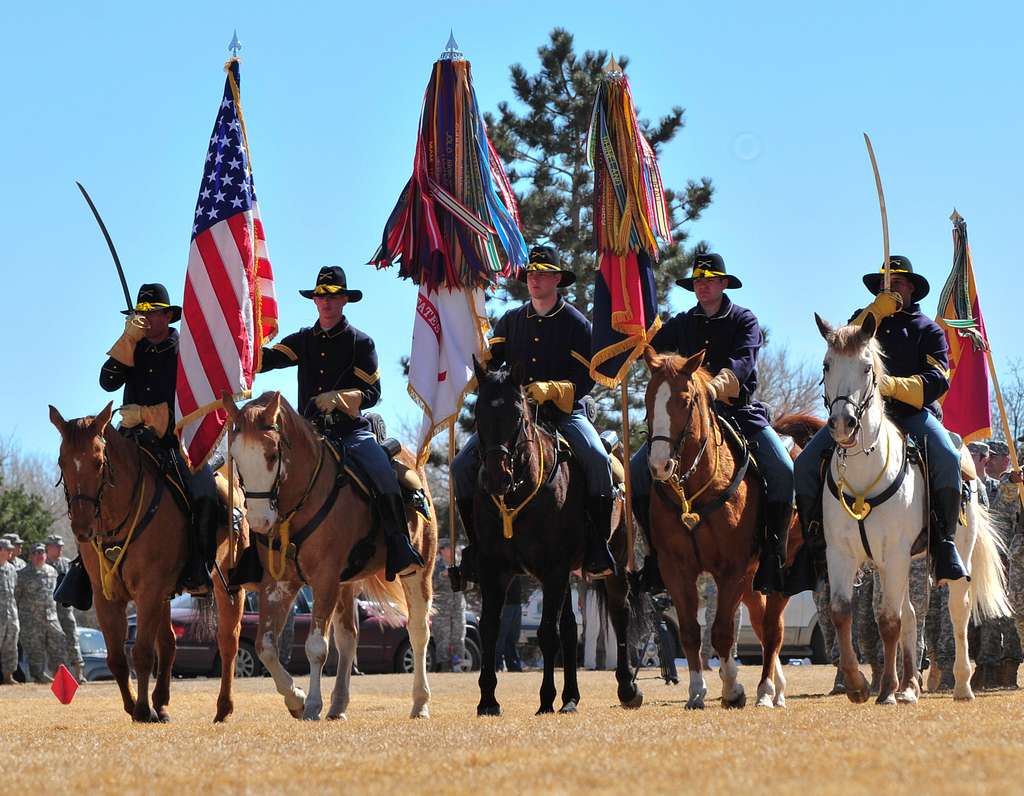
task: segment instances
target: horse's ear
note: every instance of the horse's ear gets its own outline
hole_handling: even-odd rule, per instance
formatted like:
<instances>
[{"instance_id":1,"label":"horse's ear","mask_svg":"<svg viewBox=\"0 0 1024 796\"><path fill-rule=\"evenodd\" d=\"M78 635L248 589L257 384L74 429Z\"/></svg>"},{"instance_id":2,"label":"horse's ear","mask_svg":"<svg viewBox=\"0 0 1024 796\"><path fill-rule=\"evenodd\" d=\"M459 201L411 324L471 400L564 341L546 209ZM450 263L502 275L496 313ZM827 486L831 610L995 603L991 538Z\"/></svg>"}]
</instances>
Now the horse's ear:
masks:
<instances>
[{"instance_id":1,"label":"horse's ear","mask_svg":"<svg viewBox=\"0 0 1024 796\"><path fill-rule=\"evenodd\" d=\"M697 353L686 359L682 371L687 377L696 372L703 364L706 352L705 348L697 352Z\"/></svg>"},{"instance_id":2,"label":"horse's ear","mask_svg":"<svg viewBox=\"0 0 1024 796\"><path fill-rule=\"evenodd\" d=\"M815 312L814 316L820 335L827 341L829 340L834 331L833 327L819 315Z\"/></svg>"},{"instance_id":3,"label":"horse's ear","mask_svg":"<svg viewBox=\"0 0 1024 796\"><path fill-rule=\"evenodd\" d=\"M262 412L262 416L266 424L274 427L277 423L281 408L281 393L276 391L272 393L272 397Z\"/></svg>"},{"instance_id":4,"label":"horse's ear","mask_svg":"<svg viewBox=\"0 0 1024 796\"><path fill-rule=\"evenodd\" d=\"M49 405L49 417L51 422L63 436L66 422L58 410L53 405Z\"/></svg>"},{"instance_id":5,"label":"horse's ear","mask_svg":"<svg viewBox=\"0 0 1024 796\"><path fill-rule=\"evenodd\" d=\"M652 346L648 345L644 348L643 357L646 364L650 371L652 371L659 367L661 362L661 357Z\"/></svg>"},{"instance_id":6,"label":"horse's ear","mask_svg":"<svg viewBox=\"0 0 1024 796\"><path fill-rule=\"evenodd\" d=\"M875 316L871 314L868 314L861 325L860 334L865 343L874 337L877 327Z\"/></svg>"},{"instance_id":7,"label":"horse's ear","mask_svg":"<svg viewBox=\"0 0 1024 796\"><path fill-rule=\"evenodd\" d=\"M240 413L237 405L233 398L232 394L228 390L223 390L221 398L222 403L230 419L233 423L237 423L240 417Z\"/></svg>"},{"instance_id":8,"label":"horse's ear","mask_svg":"<svg viewBox=\"0 0 1024 796\"><path fill-rule=\"evenodd\" d=\"M113 403L111 400L104 408L101 412L94 417L91 425L95 434L102 435L105 431L112 417L113 409Z\"/></svg>"}]
</instances>

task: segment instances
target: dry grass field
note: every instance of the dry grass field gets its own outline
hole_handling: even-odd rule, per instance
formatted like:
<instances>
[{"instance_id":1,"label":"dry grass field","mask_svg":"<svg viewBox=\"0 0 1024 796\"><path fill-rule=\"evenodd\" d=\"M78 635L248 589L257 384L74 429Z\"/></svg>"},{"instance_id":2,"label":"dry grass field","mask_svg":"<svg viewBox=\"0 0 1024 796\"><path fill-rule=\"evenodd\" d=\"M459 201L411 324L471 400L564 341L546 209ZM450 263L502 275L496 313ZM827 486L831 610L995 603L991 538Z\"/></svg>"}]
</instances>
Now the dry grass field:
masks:
<instances>
[{"instance_id":1,"label":"dry grass field","mask_svg":"<svg viewBox=\"0 0 1024 796\"><path fill-rule=\"evenodd\" d=\"M0 687L0 744L14 764L5 766L4 794L74 793L159 794L227 793L410 792L451 793L687 792L772 793L985 792L1020 793L1024 788L1024 691L985 693L970 704L955 703L948 695L924 696L916 707L853 706L843 697L825 697L834 671L826 667L787 667L789 702L787 709L726 711L710 698L720 693L716 672L709 677L709 707L703 712L684 711L685 686L668 687L648 672L641 673L646 702L638 712L618 708L612 673L581 673L582 702L576 715L535 717L540 674L500 674L498 697L505 714L496 720L475 718L476 675L433 675L430 720L408 720L410 675L355 677L348 722L302 723L289 717L269 678L238 682L235 713L226 725L212 725L217 683L203 679L173 683L170 725L133 726L122 711L113 683L87 684L69 707L60 705L44 686ZM750 697L756 690L757 668L743 666L740 677Z\"/></svg>"}]
</instances>

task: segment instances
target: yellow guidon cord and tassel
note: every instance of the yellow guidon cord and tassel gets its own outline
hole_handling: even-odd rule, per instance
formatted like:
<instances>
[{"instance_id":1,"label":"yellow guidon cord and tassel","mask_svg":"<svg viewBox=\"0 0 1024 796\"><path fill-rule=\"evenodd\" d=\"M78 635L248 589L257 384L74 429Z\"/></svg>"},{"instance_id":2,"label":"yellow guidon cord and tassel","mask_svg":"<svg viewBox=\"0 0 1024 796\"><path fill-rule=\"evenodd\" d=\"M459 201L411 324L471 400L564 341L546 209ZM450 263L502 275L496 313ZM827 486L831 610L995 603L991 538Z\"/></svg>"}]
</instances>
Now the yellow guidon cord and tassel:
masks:
<instances>
[{"instance_id":1,"label":"yellow guidon cord and tassel","mask_svg":"<svg viewBox=\"0 0 1024 796\"><path fill-rule=\"evenodd\" d=\"M95 537L91 538L90 543L97 555L102 591L105 599L109 601L113 595L113 580L116 575L133 537L138 525L145 499L145 482L144 479L140 487L138 504L127 535L123 543L119 546L113 546L105 551L103 544ZM108 553L115 555L112 562L108 557Z\"/></svg>"}]
</instances>

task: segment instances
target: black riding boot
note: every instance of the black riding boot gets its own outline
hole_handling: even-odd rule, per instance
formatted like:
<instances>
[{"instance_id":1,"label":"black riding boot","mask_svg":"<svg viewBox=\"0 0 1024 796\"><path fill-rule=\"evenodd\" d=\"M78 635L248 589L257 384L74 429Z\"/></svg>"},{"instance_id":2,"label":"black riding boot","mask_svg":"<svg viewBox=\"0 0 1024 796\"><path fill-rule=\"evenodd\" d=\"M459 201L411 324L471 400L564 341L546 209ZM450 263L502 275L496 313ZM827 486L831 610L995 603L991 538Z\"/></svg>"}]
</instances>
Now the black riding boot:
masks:
<instances>
[{"instance_id":1,"label":"black riding boot","mask_svg":"<svg viewBox=\"0 0 1024 796\"><path fill-rule=\"evenodd\" d=\"M64 576L54 593L54 598L57 603L64 606L72 607L82 611L88 611L92 606L92 596L91 581L79 555L70 563L68 571Z\"/></svg>"},{"instance_id":2,"label":"black riding boot","mask_svg":"<svg viewBox=\"0 0 1024 796\"><path fill-rule=\"evenodd\" d=\"M234 568L230 571L228 579L228 589L234 589L246 587L251 584L259 585L262 580L264 570L260 562L255 540L251 540L249 546L242 550Z\"/></svg>"},{"instance_id":3,"label":"black riding boot","mask_svg":"<svg viewBox=\"0 0 1024 796\"><path fill-rule=\"evenodd\" d=\"M941 585L943 581L956 580L967 577L966 569L955 545L955 536L961 509L961 496L958 491L948 488L932 490L933 513L936 521L931 534L931 553L934 565L936 583Z\"/></svg>"},{"instance_id":4,"label":"black riding boot","mask_svg":"<svg viewBox=\"0 0 1024 796\"><path fill-rule=\"evenodd\" d=\"M188 545L188 557L181 576L181 585L185 590L194 595L210 593L213 585L208 562L208 547L210 538L215 538L220 507L217 499L204 496L194 498L192 508L191 532Z\"/></svg>"},{"instance_id":5,"label":"black riding boot","mask_svg":"<svg viewBox=\"0 0 1024 796\"><path fill-rule=\"evenodd\" d=\"M810 499L797 495L796 499L797 511L803 535L803 543L797 551L793 563L784 573L784 591L787 596L793 596L803 591L816 589L820 571L824 571L824 543L822 529L822 519L820 515L821 504L819 499Z\"/></svg>"},{"instance_id":6,"label":"black riding boot","mask_svg":"<svg viewBox=\"0 0 1024 796\"><path fill-rule=\"evenodd\" d=\"M379 496L378 503L386 544L386 579L391 582L398 576L406 574L415 567L422 567L424 563L421 556L413 547L411 543L403 498L398 494L384 494Z\"/></svg>"},{"instance_id":7,"label":"black riding boot","mask_svg":"<svg viewBox=\"0 0 1024 796\"><path fill-rule=\"evenodd\" d=\"M649 552L645 558L640 576L640 585L643 591L652 594L658 594L667 590L660 573L656 551L651 540L650 521L650 509L649 496L633 500L633 512L638 526L647 541Z\"/></svg>"},{"instance_id":8,"label":"black riding boot","mask_svg":"<svg viewBox=\"0 0 1024 796\"><path fill-rule=\"evenodd\" d=\"M753 590L768 594L774 592L783 592L785 587L783 572L785 566L789 528L792 520L792 504L788 502L769 501L765 509L765 535L762 544L758 569L753 580Z\"/></svg>"},{"instance_id":9,"label":"black riding boot","mask_svg":"<svg viewBox=\"0 0 1024 796\"><path fill-rule=\"evenodd\" d=\"M476 556L475 533L473 528L474 512L474 499L456 499L456 506L469 543L462 550L460 564L449 567L450 581L453 591L461 591L470 583L479 583L479 573Z\"/></svg>"},{"instance_id":10,"label":"black riding boot","mask_svg":"<svg viewBox=\"0 0 1024 796\"><path fill-rule=\"evenodd\" d=\"M585 530L585 549L583 565L584 572L594 578L602 578L615 573L616 567L607 541L611 528L611 520L613 505L613 498L609 496L589 497L588 508L589 521Z\"/></svg>"}]
</instances>

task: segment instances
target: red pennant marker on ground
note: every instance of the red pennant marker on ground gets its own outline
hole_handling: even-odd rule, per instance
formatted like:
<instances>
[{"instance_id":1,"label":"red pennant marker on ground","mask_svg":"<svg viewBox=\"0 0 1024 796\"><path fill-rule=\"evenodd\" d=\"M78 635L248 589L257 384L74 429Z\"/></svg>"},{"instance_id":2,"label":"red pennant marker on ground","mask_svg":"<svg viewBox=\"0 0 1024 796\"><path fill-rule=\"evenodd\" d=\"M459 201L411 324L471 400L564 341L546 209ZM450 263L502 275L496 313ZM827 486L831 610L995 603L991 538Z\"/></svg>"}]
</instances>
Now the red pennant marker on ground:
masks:
<instances>
[{"instance_id":1,"label":"red pennant marker on ground","mask_svg":"<svg viewBox=\"0 0 1024 796\"><path fill-rule=\"evenodd\" d=\"M51 686L51 690L56 697L61 703L66 705L71 703L78 688L78 682L64 664L61 664L56 671L53 682Z\"/></svg>"}]
</instances>

